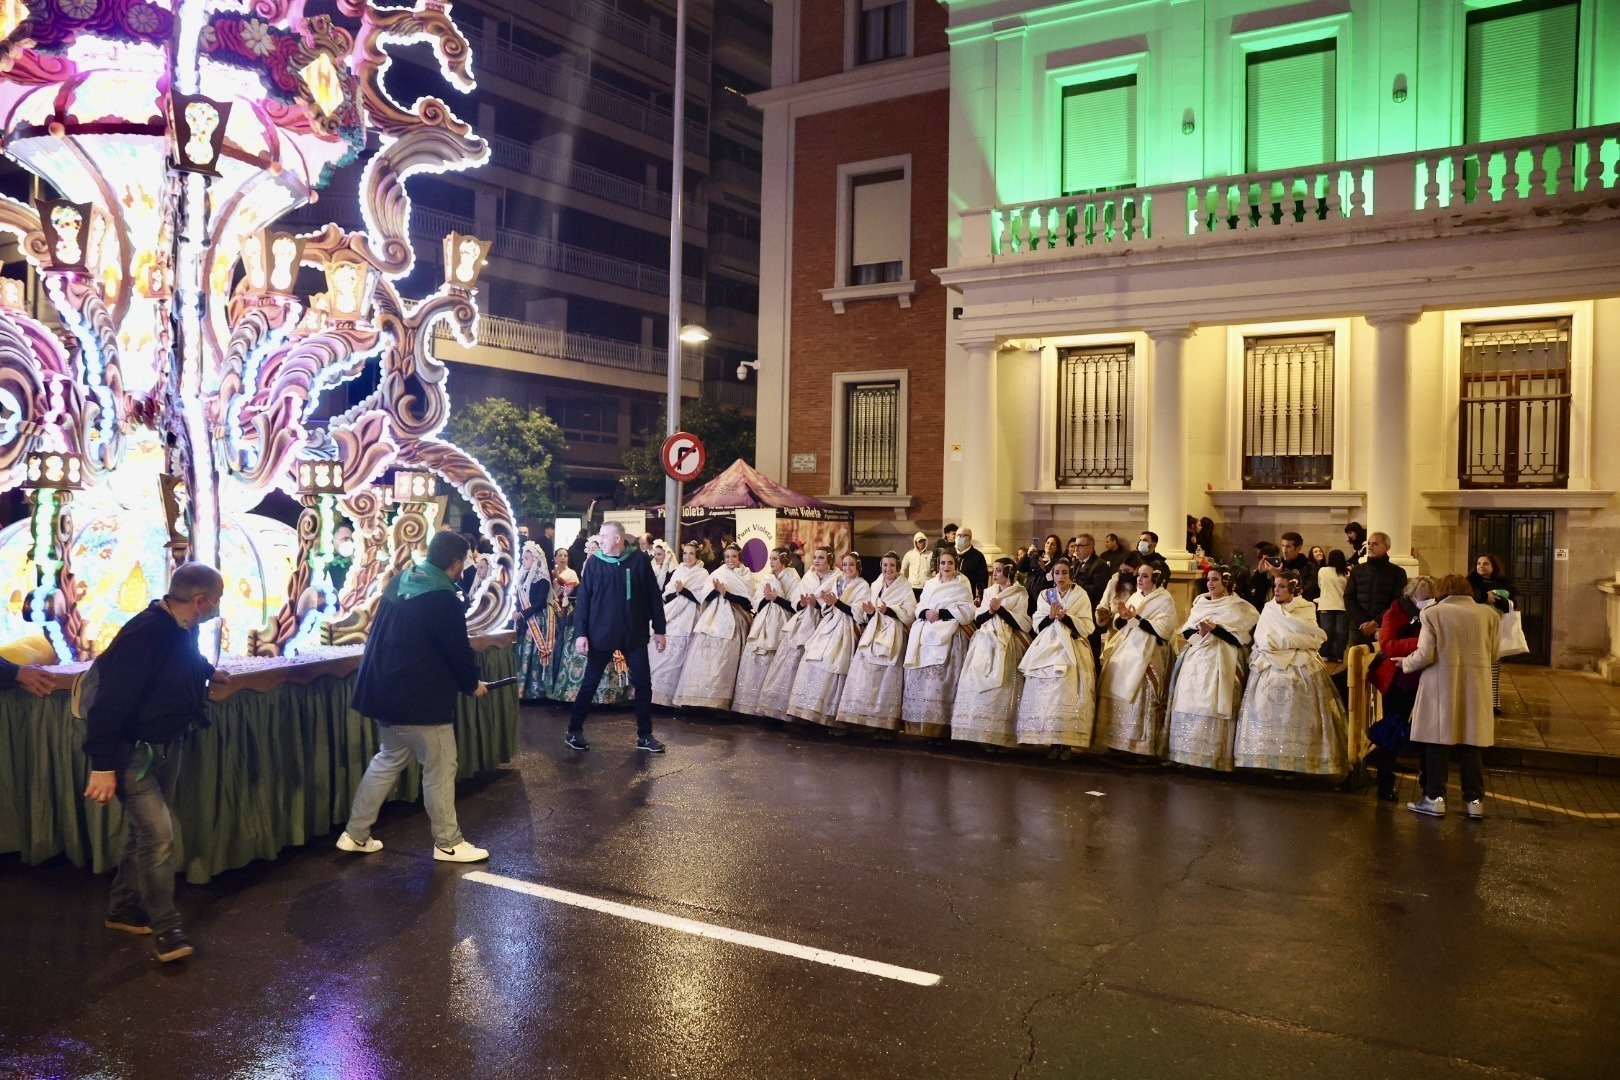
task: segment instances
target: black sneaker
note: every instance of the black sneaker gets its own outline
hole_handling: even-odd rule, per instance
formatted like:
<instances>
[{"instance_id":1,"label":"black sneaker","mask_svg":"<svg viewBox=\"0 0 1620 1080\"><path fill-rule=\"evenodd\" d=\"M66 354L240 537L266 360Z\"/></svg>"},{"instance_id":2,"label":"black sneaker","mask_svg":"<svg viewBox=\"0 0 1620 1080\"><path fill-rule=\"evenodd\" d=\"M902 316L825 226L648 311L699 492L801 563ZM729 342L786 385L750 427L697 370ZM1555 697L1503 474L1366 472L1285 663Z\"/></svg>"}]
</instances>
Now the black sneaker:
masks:
<instances>
[{"instance_id":1,"label":"black sneaker","mask_svg":"<svg viewBox=\"0 0 1620 1080\"><path fill-rule=\"evenodd\" d=\"M154 941L154 952L159 961L165 963L181 960L194 954L195 950L182 930L175 928L158 934Z\"/></svg>"},{"instance_id":2,"label":"black sneaker","mask_svg":"<svg viewBox=\"0 0 1620 1080\"><path fill-rule=\"evenodd\" d=\"M651 735L638 737L636 745L638 749L646 752L657 754L661 754L666 752L666 748L664 744Z\"/></svg>"},{"instance_id":3,"label":"black sneaker","mask_svg":"<svg viewBox=\"0 0 1620 1080\"><path fill-rule=\"evenodd\" d=\"M104 924L106 928L136 935L150 935L152 931L148 917L137 907L131 906L119 909L107 915Z\"/></svg>"},{"instance_id":4,"label":"black sneaker","mask_svg":"<svg viewBox=\"0 0 1620 1080\"><path fill-rule=\"evenodd\" d=\"M589 745L581 732L573 731L569 731L565 738L566 744L571 748L577 751L585 751L589 750Z\"/></svg>"}]
</instances>

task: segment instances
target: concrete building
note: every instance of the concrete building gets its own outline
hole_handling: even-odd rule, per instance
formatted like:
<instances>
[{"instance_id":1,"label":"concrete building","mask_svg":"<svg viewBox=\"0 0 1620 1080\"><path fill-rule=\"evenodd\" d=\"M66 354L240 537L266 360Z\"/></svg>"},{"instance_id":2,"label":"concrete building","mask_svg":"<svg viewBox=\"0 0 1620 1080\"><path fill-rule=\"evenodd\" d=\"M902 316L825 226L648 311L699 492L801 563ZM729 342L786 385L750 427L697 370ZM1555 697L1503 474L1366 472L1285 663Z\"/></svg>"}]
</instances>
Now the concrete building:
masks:
<instances>
[{"instance_id":1,"label":"concrete building","mask_svg":"<svg viewBox=\"0 0 1620 1080\"><path fill-rule=\"evenodd\" d=\"M420 278L431 284L440 272L437 239L452 229L495 241L480 286L480 344L468 351L443 334L435 342L436 353L450 364L453 405L499 396L551 414L568 438L561 503L574 508L613 496L626 452L662 415L666 383L674 17L674 0L457 0L452 14L470 41L478 89L465 99L447 93L427 46L400 49L386 80L395 97L442 96L491 143L491 161L477 171L410 179ZM683 320L706 326L713 338L684 354L683 394L752 409L754 386L737 378L738 363L755 359L758 286L760 117L744 96L767 83L770 27L766 0L693 0L688 10ZM297 212L294 225L333 220L354 226L357 209L324 202Z\"/></svg>"},{"instance_id":2,"label":"concrete building","mask_svg":"<svg viewBox=\"0 0 1620 1080\"><path fill-rule=\"evenodd\" d=\"M944 419L939 430L899 423L910 514L925 527L956 519L1004 550L1036 533L1154 529L1171 560L1184 560L1185 515L1213 517L1221 554L1292 528L1329 547L1352 518L1392 536L1394 553L1428 572L1466 571L1482 550L1501 556L1518 585L1534 656L1561 666L1589 666L1606 652L1600 581L1620 570L1620 343L1620 5L1600 0L1331 0L1283 5L1257 0L1033 3L1010 0L917 0L899 5L920 31L948 12L948 111L908 120L910 154L944 126L950 132L945 209L912 214L909 272L921 303L936 280L945 286L918 332L899 347L854 332L837 374L807 363L804 290L847 222L801 195L811 181L830 188L848 160L801 141L815 117L800 117L785 143L773 113L805 109L817 86L811 61L843 43L873 0L848 0L845 24L779 3L773 89L766 94L766 206L792 205L791 307L777 335L775 245L764 271L761 358L782 352L793 402L783 452L760 463L784 475L802 446L849 428L849 404L827 411L837 381L868 368L929 372L905 382L905 415ZM939 60L917 53L884 63L885 79ZM796 15L800 71L784 61L788 16ZM878 79L858 65L831 80ZM927 197L913 176L912 206Z\"/></svg>"}]
</instances>

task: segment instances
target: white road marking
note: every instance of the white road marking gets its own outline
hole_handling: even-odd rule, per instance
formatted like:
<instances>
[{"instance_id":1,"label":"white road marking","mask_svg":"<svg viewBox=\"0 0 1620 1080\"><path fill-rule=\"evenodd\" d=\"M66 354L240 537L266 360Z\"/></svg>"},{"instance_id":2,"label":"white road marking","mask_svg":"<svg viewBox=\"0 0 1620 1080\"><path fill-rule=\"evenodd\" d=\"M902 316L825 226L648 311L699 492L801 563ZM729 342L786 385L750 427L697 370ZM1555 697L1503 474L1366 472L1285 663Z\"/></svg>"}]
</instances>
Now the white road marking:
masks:
<instances>
[{"instance_id":1,"label":"white road marking","mask_svg":"<svg viewBox=\"0 0 1620 1080\"><path fill-rule=\"evenodd\" d=\"M1095 797L1103 797L1106 793L1099 791L1086 791L1085 794Z\"/></svg>"},{"instance_id":2,"label":"white road marking","mask_svg":"<svg viewBox=\"0 0 1620 1080\"><path fill-rule=\"evenodd\" d=\"M463 875L463 879L652 925L700 936L920 986L937 986L943 978L939 975L803 945L559 889L483 871L474 871Z\"/></svg>"}]
</instances>

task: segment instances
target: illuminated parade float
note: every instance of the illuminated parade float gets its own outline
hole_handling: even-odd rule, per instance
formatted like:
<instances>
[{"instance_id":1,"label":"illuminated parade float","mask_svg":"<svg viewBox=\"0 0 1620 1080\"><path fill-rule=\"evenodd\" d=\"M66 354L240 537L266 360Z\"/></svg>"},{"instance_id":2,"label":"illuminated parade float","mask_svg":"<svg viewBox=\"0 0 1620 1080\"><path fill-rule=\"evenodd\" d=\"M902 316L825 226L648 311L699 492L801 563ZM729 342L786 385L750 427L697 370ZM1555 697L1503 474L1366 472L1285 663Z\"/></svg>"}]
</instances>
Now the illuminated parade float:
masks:
<instances>
[{"instance_id":1,"label":"illuminated parade float","mask_svg":"<svg viewBox=\"0 0 1620 1080\"><path fill-rule=\"evenodd\" d=\"M440 99L398 103L383 89L391 45L430 44L450 85L471 89L470 49L440 2L393 9L340 0L332 14L307 15L302 0L0 0L0 115L6 153L41 180L33 205L0 197L0 229L12 235L39 283L29 289L12 263L0 301L0 490L29 489L33 515L0 532L0 642L28 638L61 663L101 651L125 620L163 590L170 567L189 558L219 566L227 583L221 619L210 629L224 654L293 655L312 644L361 641L384 580L420 550L444 514L446 484L475 509L496 561L467 610L473 633L496 630L507 620L515 532L510 504L476 459L438 437L449 412L445 367L430 354L434 325L443 320L460 343L472 345L478 320L473 296L489 244L457 233L444 238L443 281L429 296L404 298L396 284L413 269L407 176L480 166L489 149ZM297 234L276 224L290 210L312 202L342 166L359 160L364 230ZM315 420L323 396L365 375L374 363L377 389L328 420ZM328 572L337 522L353 522L356 552L339 589ZM303 503L296 529L256 511L278 489Z\"/></svg>"}]
</instances>

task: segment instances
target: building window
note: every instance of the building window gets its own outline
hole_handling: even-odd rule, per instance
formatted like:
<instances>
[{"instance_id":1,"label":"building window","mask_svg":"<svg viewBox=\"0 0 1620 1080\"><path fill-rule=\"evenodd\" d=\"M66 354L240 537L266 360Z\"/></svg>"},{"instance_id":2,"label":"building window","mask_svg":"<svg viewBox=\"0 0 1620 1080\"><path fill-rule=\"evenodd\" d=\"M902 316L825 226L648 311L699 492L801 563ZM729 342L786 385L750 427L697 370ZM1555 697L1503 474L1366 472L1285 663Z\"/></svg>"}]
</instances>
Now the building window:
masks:
<instances>
[{"instance_id":1,"label":"building window","mask_svg":"<svg viewBox=\"0 0 1620 1080\"><path fill-rule=\"evenodd\" d=\"M850 180L849 250L851 255L846 284L854 286L899 282L905 279L909 233L909 187L904 170L895 169L853 176Z\"/></svg>"},{"instance_id":2,"label":"building window","mask_svg":"<svg viewBox=\"0 0 1620 1080\"><path fill-rule=\"evenodd\" d=\"M890 494L900 492L900 417L901 383L896 380L844 382L844 463L843 492L850 494Z\"/></svg>"},{"instance_id":3,"label":"building window","mask_svg":"<svg viewBox=\"0 0 1620 1080\"><path fill-rule=\"evenodd\" d=\"M1083 194L1136 186L1137 153L1137 76L1128 76L1066 87L1063 92L1061 115L1062 185L1064 195Z\"/></svg>"},{"instance_id":4,"label":"building window","mask_svg":"<svg viewBox=\"0 0 1620 1080\"><path fill-rule=\"evenodd\" d=\"M908 18L909 0L858 0L858 9L855 13L855 29L856 37L855 58L856 64L866 64L904 57L908 54Z\"/></svg>"},{"instance_id":5,"label":"building window","mask_svg":"<svg viewBox=\"0 0 1620 1080\"><path fill-rule=\"evenodd\" d=\"M1247 55L1246 172L1262 172L1330 162L1336 159L1336 41L1333 37Z\"/></svg>"},{"instance_id":6,"label":"building window","mask_svg":"<svg viewBox=\"0 0 1620 1080\"><path fill-rule=\"evenodd\" d=\"M1334 406L1334 333L1244 338L1245 376L1242 473L1244 489L1329 489L1333 476Z\"/></svg>"},{"instance_id":7,"label":"building window","mask_svg":"<svg viewBox=\"0 0 1620 1080\"><path fill-rule=\"evenodd\" d=\"M1534 0L1470 12L1467 17L1464 119L1464 142L1476 143L1572 129L1576 126L1576 58L1578 3L1550 3Z\"/></svg>"},{"instance_id":8,"label":"building window","mask_svg":"<svg viewBox=\"0 0 1620 1080\"><path fill-rule=\"evenodd\" d=\"M548 402L548 409L570 443L585 443L615 445L619 443L619 404L614 398L594 396L553 397Z\"/></svg>"},{"instance_id":9,"label":"building window","mask_svg":"<svg viewBox=\"0 0 1620 1080\"><path fill-rule=\"evenodd\" d=\"M1133 479L1132 449L1133 445L1131 388L1133 384L1134 346L1127 344L1058 350L1058 438L1056 483L1059 488L1076 487L1129 486Z\"/></svg>"},{"instance_id":10,"label":"building window","mask_svg":"<svg viewBox=\"0 0 1620 1080\"><path fill-rule=\"evenodd\" d=\"M1522 321L1470 323L1462 325L1459 424L1459 487L1567 487L1569 472L1571 378L1569 318Z\"/></svg>"}]
</instances>

